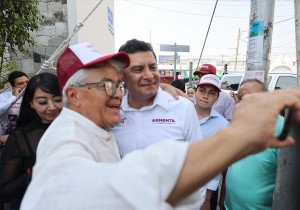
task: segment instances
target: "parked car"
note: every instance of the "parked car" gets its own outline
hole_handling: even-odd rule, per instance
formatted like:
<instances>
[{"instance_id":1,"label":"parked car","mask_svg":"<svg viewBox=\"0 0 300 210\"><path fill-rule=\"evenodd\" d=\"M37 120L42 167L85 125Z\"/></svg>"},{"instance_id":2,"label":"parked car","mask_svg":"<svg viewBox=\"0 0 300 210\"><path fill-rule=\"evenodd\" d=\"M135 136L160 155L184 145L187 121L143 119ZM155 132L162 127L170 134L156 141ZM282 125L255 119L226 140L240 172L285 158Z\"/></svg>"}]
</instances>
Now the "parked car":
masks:
<instances>
[{"instance_id":1,"label":"parked car","mask_svg":"<svg viewBox=\"0 0 300 210\"><path fill-rule=\"evenodd\" d=\"M290 88L297 87L297 74L293 73L270 73L269 76L268 88L270 92L271 91L278 89ZM228 74L223 76L221 80L221 89L228 93L232 91L236 92L237 91L239 87L241 82L242 82L244 77L244 73L237 73L233 74Z\"/></svg>"}]
</instances>

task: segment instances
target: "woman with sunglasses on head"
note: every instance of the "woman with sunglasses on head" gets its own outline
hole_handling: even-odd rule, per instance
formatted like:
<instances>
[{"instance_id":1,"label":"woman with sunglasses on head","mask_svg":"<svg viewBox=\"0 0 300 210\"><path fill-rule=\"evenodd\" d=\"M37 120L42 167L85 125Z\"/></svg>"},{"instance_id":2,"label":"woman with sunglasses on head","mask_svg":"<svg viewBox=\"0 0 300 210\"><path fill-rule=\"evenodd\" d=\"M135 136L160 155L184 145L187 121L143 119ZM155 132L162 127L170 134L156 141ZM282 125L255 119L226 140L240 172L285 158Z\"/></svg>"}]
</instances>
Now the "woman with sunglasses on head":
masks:
<instances>
[{"instance_id":1,"label":"woman with sunglasses on head","mask_svg":"<svg viewBox=\"0 0 300 210\"><path fill-rule=\"evenodd\" d=\"M17 122L17 127L15 131L11 133L2 152L0 174L1 172L0 182L1 200L5 202L10 202L10 210L18 210L23 196L30 181L32 168L35 163L37 146L42 136L48 127L59 114L62 108L63 108L62 97L57 78L55 75L48 73L42 73L31 78L24 93L23 100L21 105L19 118Z\"/></svg>"}]
</instances>

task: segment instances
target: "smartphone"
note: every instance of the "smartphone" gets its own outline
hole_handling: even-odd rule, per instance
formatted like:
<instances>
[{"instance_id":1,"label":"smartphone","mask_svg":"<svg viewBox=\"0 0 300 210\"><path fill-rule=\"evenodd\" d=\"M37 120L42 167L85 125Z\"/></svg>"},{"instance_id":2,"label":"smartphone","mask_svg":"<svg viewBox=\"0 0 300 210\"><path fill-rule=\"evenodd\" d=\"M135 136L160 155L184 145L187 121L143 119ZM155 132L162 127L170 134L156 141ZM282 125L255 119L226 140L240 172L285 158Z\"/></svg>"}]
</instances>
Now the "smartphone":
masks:
<instances>
[{"instance_id":1,"label":"smartphone","mask_svg":"<svg viewBox=\"0 0 300 210\"><path fill-rule=\"evenodd\" d=\"M291 129L293 125L293 115L292 111L288 108L286 108L285 111L285 118L283 128L281 133L278 137L278 139L282 141L286 139L286 138L290 132Z\"/></svg>"}]
</instances>

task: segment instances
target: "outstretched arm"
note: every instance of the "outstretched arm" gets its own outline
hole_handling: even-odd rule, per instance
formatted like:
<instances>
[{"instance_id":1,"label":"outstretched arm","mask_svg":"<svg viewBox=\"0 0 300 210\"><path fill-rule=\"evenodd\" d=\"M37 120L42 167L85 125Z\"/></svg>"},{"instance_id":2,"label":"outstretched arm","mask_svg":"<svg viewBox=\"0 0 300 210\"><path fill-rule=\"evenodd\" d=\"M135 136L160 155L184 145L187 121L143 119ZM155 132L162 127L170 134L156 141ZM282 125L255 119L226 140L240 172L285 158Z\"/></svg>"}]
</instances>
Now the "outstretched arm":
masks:
<instances>
[{"instance_id":1,"label":"outstretched arm","mask_svg":"<svg viewBox=\"0 0 300 210\"><path fill-rule=\"evenodd\" d=\"M191 145L188 151L184 165L182 169L176 185L168 198L168 202L173 205L187 196L202 186L213 177L227 168L232 163L250 154L259 152L269 147L283 147L291 145L294 142L290 136L284 141L280 141L273 135L275 128L275 123L278 116L282 109L289 106L294 111L295 119L300 123L300 89L288 90L271 93L258 93L245 96L242 102L238 105L233 117L233 121L229 127L222 130L207 140Z\"/></svg>"}]
</instances>

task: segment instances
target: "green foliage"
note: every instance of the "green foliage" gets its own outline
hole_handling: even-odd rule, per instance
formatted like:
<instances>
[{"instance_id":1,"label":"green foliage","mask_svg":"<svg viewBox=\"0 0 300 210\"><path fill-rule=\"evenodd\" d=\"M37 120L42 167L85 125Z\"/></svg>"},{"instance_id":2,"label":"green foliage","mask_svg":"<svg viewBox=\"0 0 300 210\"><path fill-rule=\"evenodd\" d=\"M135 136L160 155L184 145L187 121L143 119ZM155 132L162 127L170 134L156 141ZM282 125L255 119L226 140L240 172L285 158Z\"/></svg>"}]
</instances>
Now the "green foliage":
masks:
<instances>
[{"instance_id":1,"label":"green foliage","mask_svg":"<svg viewBox=\"0 0 300 210\"><path fill-rule=\"evenodd\" d=\"M38 9L38 4L37 0L0 0L0 75L2 75L3 69L12 70L8 68L13 68L10 63L6 64L4 56L6 54L4 53L15 54L19 51L22 53L27 53L26 44L33 45L34 41L31 36L31 32L38 30L39 24L43 18ZM5 82L5 78L1 77L0 86L1 88L1 83Z\"/></svg>"},{"instance_id":2,"label":"green foliage","mask_svg":"<svg viewBox=\"0 0 300 210\"><path fill-rule=\"evenodd\" d=\"M3 63L3 69L6 69L7 74L6 75L2 74L1 73L0 79L1 77L0 82L1 80L0 85L0 91L4 89L6 85L6 84L8 81L8 76L11 72L16 71L14 70L21 68L15 63L17 62L12 61L8 61L7 63L6 61L4 65Z\"/></svg>"}]
</instances>

